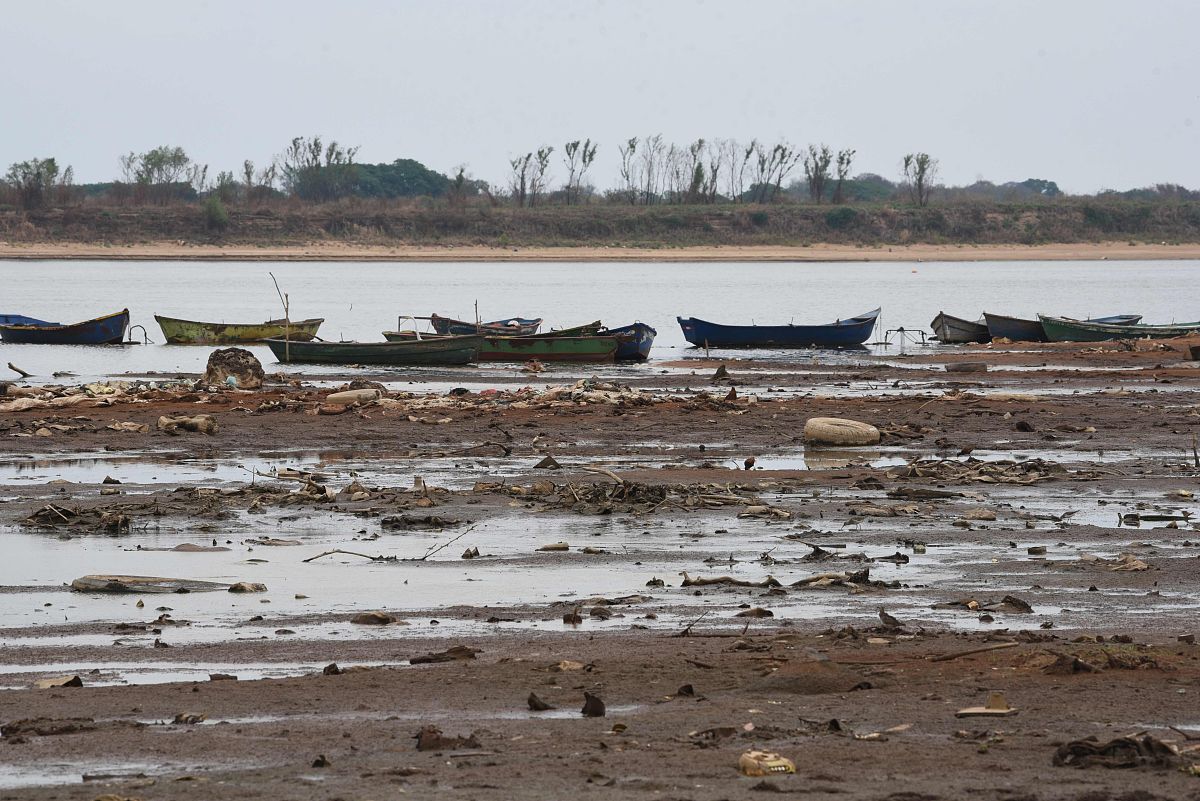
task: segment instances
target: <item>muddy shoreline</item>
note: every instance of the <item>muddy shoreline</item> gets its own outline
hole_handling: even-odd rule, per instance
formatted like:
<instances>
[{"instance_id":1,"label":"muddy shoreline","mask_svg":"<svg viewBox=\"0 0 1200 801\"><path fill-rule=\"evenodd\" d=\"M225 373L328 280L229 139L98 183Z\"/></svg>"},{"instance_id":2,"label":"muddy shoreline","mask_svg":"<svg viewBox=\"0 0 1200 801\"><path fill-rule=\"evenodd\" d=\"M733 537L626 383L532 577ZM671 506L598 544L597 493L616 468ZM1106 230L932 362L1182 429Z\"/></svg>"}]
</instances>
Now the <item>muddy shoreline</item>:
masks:
<instances>
[{"instance_id":1,"label":"muddy shoreline","mask_svg":"<svg viewBox=\"0 0 1200 801\"><path fill-rule=\"evenodd\" d=\"M811 797L889 799L1189 799L1200 791L1190 766L1200 732L1198 619L1200 370L1181 342L925 349L908 355L669 361L620 385L557 374L461 374L461 391L431 393L383 372L348 370L323 382L380 381L383 401L341 411L301 375L252 393L193 386L196 376L117 376L116 390L66 402L78 389L16 392L40 403L0 412L0 527L9 549L0 589L0 727L0 799L371 798L556 799L575 792L626 798L725 799L771 790ZM1055 753L1088 736L1104 741L1139 731L1168 744L1172 757L1130 770L1055 766ZM221 589L185 594L71 592L69 582L89 572L205 579ZM850 449L805 447L804 422L814 416L852 417L880 428L880 444ZM739 754L761 747L795 760L797 775L751 778L737 773ZM210 414L220 427L213 433L160 431L159 417ZM1018 712L1009 717L956 718L998 690ZM414 736L427 725L462 739L419 751ZM604 700L606 717L581 716L585 692ZM37 689L37 681L78 675L83 686ZM262 582L263 592L227 593L235 581ZM945 372L959 362L986 362L986 372ZM380 610L385 626L352 622ZM530 693L555 709L532 712Z\"/></svg>"},{"instance_id":2,"label":"muddy shoreline","mask_svg":"<svg viewBox=\"0 0 1200 801\"><path fill-rule=\"evenodd\" d=\"M403 262L866 262L1157 260L1200 260L1200 244L1161 244L1120 242L1092 242L1037 245L985 244L932 245L928 244L863 246L827 244L789 246L763 245L632 247L502 247L463 245L368 245L321 242L298 245L219 245L182 243L173 241L132 244L108 244L0 242L0 260L211 261L280 262L292 261Z\"/></svg>"}]
</instances>

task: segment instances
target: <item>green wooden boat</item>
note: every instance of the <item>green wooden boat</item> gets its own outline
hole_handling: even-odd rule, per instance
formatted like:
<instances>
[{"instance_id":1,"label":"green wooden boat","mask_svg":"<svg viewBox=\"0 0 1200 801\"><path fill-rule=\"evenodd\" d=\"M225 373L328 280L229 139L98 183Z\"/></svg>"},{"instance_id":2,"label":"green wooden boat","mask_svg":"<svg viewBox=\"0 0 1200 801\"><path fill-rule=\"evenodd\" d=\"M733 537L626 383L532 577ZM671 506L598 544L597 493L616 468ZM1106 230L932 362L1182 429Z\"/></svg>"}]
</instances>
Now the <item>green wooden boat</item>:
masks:
<instances>
[{"instance_id":1,"label":"green wooden boat","mask_svg":"<svg viewBox=\"0 0 1200 801\"><path fill-rule=\"evenodd\" d=\"M619 341L617 336L563 336L550 334L544 335L513 337L483 336L478 357L479 362L523 362L531 360L562 362L614 362ZM412 330L384 331L383 336L390 342L411 342L444 339L445 335L418 333Z\"/></svg>"},{"instance_id":2,"label":"green wooden boat","mask_svg":"<svg viewBox=\"0 0 1200 801\"><path fill-rule=\"evenodd\" d=\"M462 365L477 361L484 337L476 336L447 336L382 342L303 342L268 339L266 343L280 362L319 363L325 364L399 366L422 365Z\"/></svg>"},{"instance_id":3,"label":"green wooden boat","mask_svg":"<svg viewBox=\"0 0 1200 801\"><path fill-rule=\"evenodd\" d=\"M320 318L296 321L272 320L256 324L217 323L186 320L155 315L156 320L162 330L168 344L222 345L255 343L271 339L287 339L293 341L308 341L313 339L324 320Z\"/></svg>"},{"instance_id":4,"label":"green wooden boat","mask_svg":"<svg viewBox=\"0 0 1200 801\"><path fill-rule=\"evenodd\" d=\"M1048 339L1054 342L1093 342L1143 338L1160 339L1180 337L1200 332L1200 321L1165 325L1118 325L1089 321L1082 321L1043 315L1038 315Z\"/></svg>"}]
</instances>

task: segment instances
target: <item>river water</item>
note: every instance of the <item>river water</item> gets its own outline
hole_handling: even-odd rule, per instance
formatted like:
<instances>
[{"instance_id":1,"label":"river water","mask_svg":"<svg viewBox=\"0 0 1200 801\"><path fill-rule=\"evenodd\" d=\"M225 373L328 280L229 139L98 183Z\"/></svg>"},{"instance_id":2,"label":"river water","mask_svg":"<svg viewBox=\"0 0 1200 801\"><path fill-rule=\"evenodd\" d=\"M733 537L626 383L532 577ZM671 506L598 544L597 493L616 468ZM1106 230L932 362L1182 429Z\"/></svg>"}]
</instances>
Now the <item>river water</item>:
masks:
<instances>
[{"instance_id":1,"label":"river water","mask_svg":"<svg viewBox=\"0 0 1200 801\"><path fill-rule=\"evenodd\" d=\"M0 261L0 311L70 323L129 307L133 325L144 325L152 343L164 340L152 315L221 322L256 322L283 315L269 272L290 296L292 318L325 317L320 334L325 339L381 340L381 331L395 327L399 315L443 314L473 320L476 302L484 320L518 315L544 317L548 329L600 319L613 326L641 320L658 328L654 359L678 357L687 346L674 316L695 316L723 323L824 323L882 306L881 333L898 327L926 329L938 310L973 319L985 310L1030 318L1039 312L1079 317L1141 312L1148 323L1200 319L1194 283L1200 261L857 263L419 263L53 262ZM121 348L0 345L0 364L11 361L39 376L65 370L85 378L152 371L161 373L202 371L209 349L155 345ZM275 360L265 347L254 348L266 366Z\"/></svg>"}]
</instances>

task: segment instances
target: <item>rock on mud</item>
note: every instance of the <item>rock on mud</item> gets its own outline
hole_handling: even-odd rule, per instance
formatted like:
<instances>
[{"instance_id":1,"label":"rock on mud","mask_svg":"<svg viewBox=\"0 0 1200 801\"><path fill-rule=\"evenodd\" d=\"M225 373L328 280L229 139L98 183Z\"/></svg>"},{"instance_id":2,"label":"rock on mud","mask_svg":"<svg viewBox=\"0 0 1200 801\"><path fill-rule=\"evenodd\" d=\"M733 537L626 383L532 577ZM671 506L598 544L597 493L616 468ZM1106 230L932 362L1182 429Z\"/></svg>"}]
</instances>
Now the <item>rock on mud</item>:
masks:
<instances>
[{"instance_id":1,"label":"rock on mud","mask_svg":"<svg viewBox=\"0 0 1200 801\"><path fill-rule=\"evenodd\" d=\"M875 426L858 421L840 418L818 418L809 418L804 427L804 439L806 443L830 446L857 446L878 444L880 440L880 432Z\"/></svg>"},{"instance_id":2,"label":"rock on mud","mask_svg":"<svg viewBox=\"0 0 1200 801\"><path fill-rule=\"evenodd\" d=\"M215 350L210 354L202 382L211 385L226 385L231 376L236 382L236 387L243 389L260 389L265 379L265 372L259 360L246 349L233 347Z\"/></svg>"}]
</instances>

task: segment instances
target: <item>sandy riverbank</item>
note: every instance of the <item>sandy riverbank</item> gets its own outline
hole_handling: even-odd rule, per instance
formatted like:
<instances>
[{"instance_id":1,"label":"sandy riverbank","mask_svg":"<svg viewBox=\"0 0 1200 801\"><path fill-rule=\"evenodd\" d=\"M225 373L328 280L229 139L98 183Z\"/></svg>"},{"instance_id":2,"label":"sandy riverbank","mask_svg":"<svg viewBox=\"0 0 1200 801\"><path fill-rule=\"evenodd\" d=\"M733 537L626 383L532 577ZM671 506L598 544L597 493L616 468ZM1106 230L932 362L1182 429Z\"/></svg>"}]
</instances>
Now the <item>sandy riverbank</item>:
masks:
<instances>
[{"instance_id":1,"label":"sandy riverbank","mask_svg":"<svg viewBox=\"0 0 1200 801\"><path fill-rule=\"evenodd\" d=\"M971 261L1172 260L1200 259L1200 244L1161 245L1118 242L1035 245L960 245L860 246L825 244L806 246L715 246L664 248L565 247L504 248L481 246L383 246L331 243L273 246L187 244L174 241L123 245L63 243L0 243L0 260L157 260L272 261L526 262L827 262L894 261L910 262Z\"/></svg>"}]
</instances>

